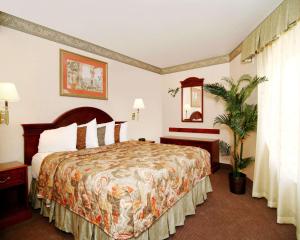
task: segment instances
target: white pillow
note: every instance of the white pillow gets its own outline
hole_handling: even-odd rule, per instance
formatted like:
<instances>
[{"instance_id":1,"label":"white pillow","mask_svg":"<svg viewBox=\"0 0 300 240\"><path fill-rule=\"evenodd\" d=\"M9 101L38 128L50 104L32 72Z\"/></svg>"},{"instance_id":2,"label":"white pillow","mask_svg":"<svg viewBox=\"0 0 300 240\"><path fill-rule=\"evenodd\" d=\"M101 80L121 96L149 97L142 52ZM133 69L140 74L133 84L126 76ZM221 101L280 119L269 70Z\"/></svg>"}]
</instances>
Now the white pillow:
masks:
<instances>
[{"instance_id":1,"label":"white pillow","mask_svg":"<svg viewBox=\"0 0 300 240\"><path fill-rule=\"evenodd\" d=\"M128 122L123 122L125 123L121 123L120 132L120 142L128 141Z\"/></svg>"},{"instance_id":2,"label":"white pillow","mask_svg":"<svg viewBox=\"0 0 300 240\"><path fill-rule=\"evenodd\" d=\"M61 127L56 129L49 130L45 130L45 131L41 133L39 141L38 151L39 153L52 152L70 151L74 151L78 149L76 149L77 139L77 124L75 123L65 127Z\"/></svg>"},{"instance_id":3,"label":"white pillow","mask_svg":"<svg viewBox=\"0 0 300 240\"><path fill-rule=\"evenodd\" d=\"M97 127L97 128L105 126L106 127L105 130L105 137L104 142L105 140L105 145L114 144L115 142L114 135L115 121L110 122L96 125L98 126Z\"/></svg>"},{"instance_id":4,"label":"white pillow","mask_svg":"<svg viewBox=\"0 0 300 240\"><path fill-rule=\"evenodd\" d=\"M86 148L92 148L99 147L97 133L97 124L96 119L93 119L93 120L87 123L87 124L80 125L77 127L86 127Z\"/></svg>"}]
</instances>

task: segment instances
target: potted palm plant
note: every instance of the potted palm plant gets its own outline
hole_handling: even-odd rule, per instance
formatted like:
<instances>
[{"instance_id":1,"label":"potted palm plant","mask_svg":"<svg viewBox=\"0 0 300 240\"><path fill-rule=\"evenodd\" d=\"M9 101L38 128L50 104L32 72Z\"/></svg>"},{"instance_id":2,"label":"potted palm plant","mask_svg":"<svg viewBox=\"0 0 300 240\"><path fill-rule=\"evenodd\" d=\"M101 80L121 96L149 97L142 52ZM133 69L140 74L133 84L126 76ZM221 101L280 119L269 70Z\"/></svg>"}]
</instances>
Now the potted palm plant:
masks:
<instances>
[{"instance_id":1,"label":"potted palm plant","mask_svg":"<svg viewBox=\"0 0 300 240\"><path fill-rule=\"evenodd\" d=\"M218 83L204 85L204 90L222 99L225 105L225 113L220 115L215 118L214 124L221 124L230 128L233 135L233 147L231 160L233 169L229 175L230 191L237 194L244 194L246 189L246 175L241 172L241 170L247 167L254 159L254 157L243 157L244 143L250 132L256 131L257 123L257 104L248 104L247 100L259 84L267 80L265 77L252 77L249 75L244 75L236 82L230 78L225 78L221 79L228 85L228 89L222 84Z\"/></svg>"}]
</instances>

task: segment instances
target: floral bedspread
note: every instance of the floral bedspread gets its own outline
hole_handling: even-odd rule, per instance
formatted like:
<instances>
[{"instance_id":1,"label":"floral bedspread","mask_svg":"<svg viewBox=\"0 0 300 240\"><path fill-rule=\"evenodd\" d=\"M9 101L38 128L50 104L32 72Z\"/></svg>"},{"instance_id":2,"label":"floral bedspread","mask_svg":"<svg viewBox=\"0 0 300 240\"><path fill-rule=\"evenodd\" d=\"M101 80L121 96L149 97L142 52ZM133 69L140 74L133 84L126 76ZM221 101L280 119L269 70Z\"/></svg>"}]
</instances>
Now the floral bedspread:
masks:
<instances>
[{"instance_id":1,"label":"floral bedspread","mask_svg":"<svg viewBox=\"0 0 300 240\"><path fill-rule=\"evenodd\" d=\"M50 201L55 201L99 227L112 237L116 239L126 239L138 236L147 229L166 211L191 189L197 182L210 173L209 153L201 148L162 144L155 144L147 142L130 141L91 149L86 149L74 152L65 152L55 153L45 158L42 164L38 180L38 197Z\"/></svg>"}]
</instances>

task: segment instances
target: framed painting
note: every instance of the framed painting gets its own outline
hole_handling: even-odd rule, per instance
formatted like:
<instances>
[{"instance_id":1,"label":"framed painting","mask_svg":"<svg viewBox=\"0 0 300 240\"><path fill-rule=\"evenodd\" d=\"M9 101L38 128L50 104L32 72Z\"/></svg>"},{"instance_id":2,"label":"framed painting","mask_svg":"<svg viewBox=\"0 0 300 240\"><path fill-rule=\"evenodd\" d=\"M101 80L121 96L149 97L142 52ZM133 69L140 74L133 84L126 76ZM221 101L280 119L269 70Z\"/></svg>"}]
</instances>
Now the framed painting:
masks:
<instances>
[{"instance_id":1,"label":"framed painting","mask_svg":"<svg viewBox=\"0 0 300 240\"><path fill-rule=\"evenodd\" d=\"M191 87L191 107L201 107L202 99L202 92L201 88L203 87L199 86L201 87Z\"/></svg>"},{"instance_id":2,"label":"framed painting","mask_svg":"<svg viewBox=\"0 0 300 240\"><path fill-rule=\"evenodd\" d=\"M87 98L93 98L98 99L107 100L107 63L94 59L60 49L60 96L67 96Z\"/></svg>"}]
</instances>

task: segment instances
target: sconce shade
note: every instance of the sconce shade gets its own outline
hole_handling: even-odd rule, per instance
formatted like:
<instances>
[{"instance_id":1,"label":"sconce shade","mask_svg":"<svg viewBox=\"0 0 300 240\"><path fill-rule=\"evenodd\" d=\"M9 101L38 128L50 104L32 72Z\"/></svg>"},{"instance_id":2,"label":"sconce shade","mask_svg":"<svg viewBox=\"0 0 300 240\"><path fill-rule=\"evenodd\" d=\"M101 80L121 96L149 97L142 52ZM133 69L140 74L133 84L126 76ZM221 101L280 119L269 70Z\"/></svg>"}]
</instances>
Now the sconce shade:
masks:
<instances>
[{"instance_id":1,"label":"sconce shade","mask_svg":"<svg viewBox=\"0 0 300 240\"><path fill-rule=\"evenodd\" d=\"M185 104L184 106L184 110L190 110L191 108L190 104Z\"/></svg>"},{"instance_id":2,"label":"sconce shade","mask_svg":"<svg viewBox=\"0 0 300 240\"><path fill-rule=\"evenodd\" d=\"M144 104L143 99L139 98L136 98L134 101L133 108L136 109L144 109L145 108Z\"/></svg>"},{"instance_id":3,"label":"sconce shade","mask_svg":"<svg viewBox=\"0 0 300 240\"><path fill-rule=\"evenodd\" d=\"M4 82L0 82L0 101L2 101L15 102L19 100L19 96L16 88L14 84L12 83Z\"/></svg>"}]
</instances>

